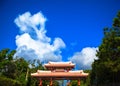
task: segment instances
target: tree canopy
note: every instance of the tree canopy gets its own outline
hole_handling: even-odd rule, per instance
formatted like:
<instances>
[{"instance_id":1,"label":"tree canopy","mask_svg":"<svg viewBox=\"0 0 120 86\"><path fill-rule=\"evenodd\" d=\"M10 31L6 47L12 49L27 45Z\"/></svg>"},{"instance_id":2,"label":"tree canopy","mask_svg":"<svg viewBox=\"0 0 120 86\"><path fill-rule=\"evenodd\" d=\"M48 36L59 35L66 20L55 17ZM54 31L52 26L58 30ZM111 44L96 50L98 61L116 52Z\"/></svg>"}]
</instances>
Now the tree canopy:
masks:
<instances>
[{"instance_id":1,"label":"tree canopy","mask_svg":"<svg viewBox=\"0 0 120 86\"><path fill-rule=\"evenodd\" d=\"M93 62L92 66L92 70L90 78L91 82L92 85L96 85L99 86L107 84L108 86L108 83L113 84L111 85L118 86L114 84L116 83L120 83L120 77L119 79L120 73L120 11L119 11L116 17L117 18L114 18L112 27L110 28L106 27L108 28L104 28L104 37L100 46L99 45L99 50L97 51L97 55L95 55L99 58Z\"/></svg>"},{"instance_id":2,"label":"tree canopy","mask_svg":"<svg viewBox=\"0 0 120 86\"><path fill-rule=\"evenodd\" d=\"M36 60L36 59L32 61L26 61L24 58L20 57L14 57L14 55L16 52L15 50L11 50L7 48L7 49L0 50L0 86L38 86L39 82L37 79L33 78L32 78L30 74L37 71L38 69L43 70L45 70L40 61L41 60ZM46 86L49 82L50 81L43 81L43 85ZM54 81L54 86L59 86L57 81Z\"/></svg>"}]
</instances>

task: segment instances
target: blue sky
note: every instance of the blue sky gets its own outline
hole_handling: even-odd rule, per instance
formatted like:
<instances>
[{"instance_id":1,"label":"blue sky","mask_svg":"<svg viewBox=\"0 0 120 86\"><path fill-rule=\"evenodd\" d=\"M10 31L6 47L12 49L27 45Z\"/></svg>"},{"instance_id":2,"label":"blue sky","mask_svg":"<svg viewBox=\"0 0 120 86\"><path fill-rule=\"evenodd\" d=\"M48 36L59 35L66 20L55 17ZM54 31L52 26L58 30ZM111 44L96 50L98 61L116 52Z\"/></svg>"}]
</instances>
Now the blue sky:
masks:
<instances>
[{"instance_id":1,"label":"blue sky","mask_svg":"<svg viewBox=\"0 0 120 86\"><path fill-rule=\"evenodd\" d=\"M21 36L26 33L19 30L21 30L19 26L15 23L15 19L19 19L19 17L23 15L27 12L32 16L39 13L43 15L46 19L45 28L44 28L46 32L44 35L52 40L46 44L52 45L55 41L56 38L60 38L63 42L64 46L59 43L61 43L59 40L58 44L60 44L58 48L51 54L49 50L49 54L57 59L57 56L61 58L61 60L54 60L54 58L50 59L48 59L52 57L46 58L47 59L51 61L66 61L70 60L76 63L80 69L81 68L87 67L89 68L91 63L95 57L94 55L97 48L101 43L103 36L103 28L106 27L111 27L113 20L117 13L120 8L120 0L1 0L0 3L0 49L6 48L15 49L18 51L21 45L17 45L16 40L16 36ZM32 53L34 53L29 55L33 56L32 55L37 57L38 58L36 54L34 54L35 50L31 50L27 50ZM29 57L30 56L24 54L23 56ZM51 49L55 48L55 46L50 48ZM21 42L25 43L24 40ZM44 56L40 58L45 58ZM29 48L26 45L27 49ZM36 41L35 38L34 41ZM81 62L81 64L78 63ZM28 58L31 59L33 58ZM85 60L84 62L82 61ZM85 62L88 61L90 62Z\"/></svg>"}]
</instances>

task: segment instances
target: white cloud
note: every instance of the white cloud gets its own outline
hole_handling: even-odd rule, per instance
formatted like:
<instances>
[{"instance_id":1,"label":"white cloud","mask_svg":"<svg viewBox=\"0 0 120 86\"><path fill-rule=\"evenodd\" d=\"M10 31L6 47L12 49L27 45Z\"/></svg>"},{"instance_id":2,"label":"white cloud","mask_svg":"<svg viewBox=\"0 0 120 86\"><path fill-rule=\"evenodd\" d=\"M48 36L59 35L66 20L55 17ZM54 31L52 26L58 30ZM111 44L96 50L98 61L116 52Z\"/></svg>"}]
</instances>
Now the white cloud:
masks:
<instances>
[{"instance_id":1,"label":"white cloud","mask_svg":"<svg viewBox=\"0 0 120 86\"><path fill-rule=\"evenodd\" d=\"M37 14L31 15L31 13L29 12L27 12L23 14L18 16L15 20L15 24L19 27L21 34L17 35L16 38L16 45L17 47L15 56L23 57L27 60L40 59L41 62L56 61L61 61L62 59L61 53L61 49L66 47L66 46L62 39L57 37L53 39L52 41L50 37L46 36L46 32L47 32L45 28L45 23L47 19L44 16L41 12L35 13ZM94 59L98 58L96 56L96 50L99 48L89 47L85 47L87 48L82 48L84 49L80 52L77 52L71 57L68 59L70 60L75 63L76 63L77 69L86 69L91 68L91 65L94 60ZM72 43L71 46L75 46L76 44L77 43Z\"/></svg>"},{"instance_id":2,"label":"white cloud","mask_svg":"<svg viewBox=\"0 0 120 86\"><path fill-rule=\"evenodd\" d=\"M98 48L90 47L85 47L87 48L83 48L81 52L77 52L71 57L68 59L70 60L76 64L77 69L90 69L91 67L91 65L95 58L96 59L97 59L96 54L96 50L98 50Z\"/></svg>"},{"instance_id":3,"label":"white cloud","mask_svg":"<svg viewBox=\"0 0 120 86\"><path fill-rule=\"evenodd\" d=\"M15 21L15 23L19 28L22 33L21 35L17 35L16 38L16 43L17 47L15 56L18 56L23 57L28 60L36 59L40 59L41 62L54 61L61 61L62 59L61 52L61 48L65 48L66 45L65 44L61 38L56 38L52 41L50 37L46 36L46 32L47 32L45 28L45 23L47 19L45 18L41 12L35 13L37 14L31 15L31 13L29 12L27 12L23 14L18 16L15 20L14 23ZM52 43L54 44L51 44Z\"/></svg>"}]
</instances>

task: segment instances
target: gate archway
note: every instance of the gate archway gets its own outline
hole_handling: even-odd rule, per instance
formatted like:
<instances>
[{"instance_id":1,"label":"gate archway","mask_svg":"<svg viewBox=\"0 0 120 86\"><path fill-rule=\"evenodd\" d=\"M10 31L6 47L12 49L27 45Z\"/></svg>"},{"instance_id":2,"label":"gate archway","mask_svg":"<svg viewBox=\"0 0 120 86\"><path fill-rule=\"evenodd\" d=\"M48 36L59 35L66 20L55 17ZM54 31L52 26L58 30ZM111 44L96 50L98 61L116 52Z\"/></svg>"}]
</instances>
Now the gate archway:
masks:
<instances>
[{"instance_id":1,"label":"gate archway","mask_svg":"<svg viewBox=\"0 0 120 86\"><path fill-rule=\"evenodd\" d=\"M80 81L83 77L84 78L88 77L89 74L88 73L84 73L83 70L76 70L74 71L72 70L75 66L76 65L71 62L50 62L44 65L47 70L39 70L35 73L31 73L31 76L36 78L39 79L39 86L42 86L42 81L45 80L49 80L50 81L50 85L48 86L53 86L53 80L77 80L78 82L78 86L80 86ZM66 85L68 86L71 84L69 83Z\"/></svg>"}]
</instances>

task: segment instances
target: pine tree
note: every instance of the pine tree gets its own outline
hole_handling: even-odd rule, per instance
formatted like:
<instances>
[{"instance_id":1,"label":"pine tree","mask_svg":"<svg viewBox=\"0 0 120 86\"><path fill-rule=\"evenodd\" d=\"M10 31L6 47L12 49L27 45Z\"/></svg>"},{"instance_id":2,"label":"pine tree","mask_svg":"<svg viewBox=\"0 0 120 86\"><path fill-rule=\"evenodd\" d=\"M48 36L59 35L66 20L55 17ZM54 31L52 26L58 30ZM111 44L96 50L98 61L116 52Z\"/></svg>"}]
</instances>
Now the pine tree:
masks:
<instances>
[{"instance_id":1,"label":"pine tree","mask_svg":"<svg viewBox=\"0 0 120 86\"><path fill-rule=\"evenodd\" d=\"M113 23L112 28L104 28L104 37L102 41L102 43L99 47L99 51L98 49L97 54L98 59L94 61L94 63L92 64L92 68L91 77L90 75L91 79L91 83L92 85L94 84L98 86L100 86L104 84L112 83L114 85L115 83L119 83L120 81L120 77L119 79L120 73L120 12L119 10L117 17L115 18L114 19Z\"/></svg>"}]
</instances>

